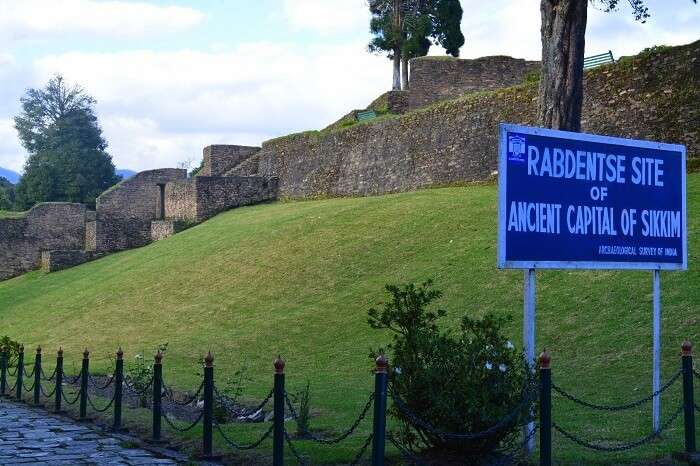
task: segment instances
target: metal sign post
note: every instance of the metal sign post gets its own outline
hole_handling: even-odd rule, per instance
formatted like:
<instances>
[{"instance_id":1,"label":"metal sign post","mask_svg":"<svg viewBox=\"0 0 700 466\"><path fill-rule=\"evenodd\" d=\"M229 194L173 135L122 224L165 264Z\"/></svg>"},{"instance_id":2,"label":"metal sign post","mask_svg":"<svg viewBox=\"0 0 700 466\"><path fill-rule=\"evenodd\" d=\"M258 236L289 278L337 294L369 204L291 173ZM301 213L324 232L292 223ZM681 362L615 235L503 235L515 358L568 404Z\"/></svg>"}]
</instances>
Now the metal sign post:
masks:
<instances>
[{"instance_id":1,"label":"metal sign post","mask_svg":"<svg viewBox=\"0 0 700 466\"><path fill-rule=\"evenodd\" d=\"M536 347L536 343L535 339L536 333L536 280L535 269L531 269L524 270L524 303L523 326L523 338L524 352L534 374L536 363L535 359ZM534 450L535 446L535 436L531 435L536 423L533 420L523 427L523 437L528 439L525 447L528 454Z\"/></svg>"},{"instance_id":2,"label":"metal sign post","mask_svg":"<svg viewBox=\"0 0 700 466\"><path fill-rule=\"evenodd\" d=\"M528 363L535 365L536 269L568 269L647 270L653 272L652 355L652 384L653 388L652 419L654 433L659 431L661 406L659 392L661 385L661 325L660 270L688 270L686 183L686 148L680 145L569 132L501 123L499 142L499 165L498 268L524 269L523 347ZM529 423L523 433L528 439L535 423ZM526 446L529 452L534 448L534 439L529 439Z\"/></svg>"},{"instance_id":3,"label":"metal sign post","mask_svg":"<svg viewBox=\"0 0 700 466\"><path fill-rule=\"evenodd\" d=\"M658 269L653 271L653 307L652 330L652 352L653 356L652 371L652 384L653 392L656 393L660 390L661 382L661 312L660 289L660 272ZM653 432L659 432L661 424L660 419L661 406L660 394L653 397L652 404L652 418Z\"/></svg>"}]
</instances>

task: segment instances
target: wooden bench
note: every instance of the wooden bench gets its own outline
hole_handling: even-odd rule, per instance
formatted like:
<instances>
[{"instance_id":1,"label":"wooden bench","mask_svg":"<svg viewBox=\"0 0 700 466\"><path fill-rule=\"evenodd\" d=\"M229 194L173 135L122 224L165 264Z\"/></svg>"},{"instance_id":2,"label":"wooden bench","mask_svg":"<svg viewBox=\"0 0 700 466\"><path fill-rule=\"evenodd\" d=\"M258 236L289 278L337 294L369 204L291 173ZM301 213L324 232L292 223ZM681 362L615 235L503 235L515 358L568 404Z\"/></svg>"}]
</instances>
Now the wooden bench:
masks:
<instances>
[{"instance_id":1,"label":"wooden bench","mask_svg":"<svg viewBox=\"0 0 700 466\"><path fill-rule=\"evenodd\" d=\"M584 58L584 64L583 69L586 70L598 67L599 66L610 63L614 63L613 53L609 50L608 52Z\"/></svg>"},{"instance_id":2,"label":"wooden bench","mask_svg":"<svg viewBox=\"0 0 700 466\"><path fill-rule=\"evenodd\" d=\"M371 110L367 110L369 111L365 111L357 112L356 117L358 122L361 122L370 120L376 118L377 116L376 112L375 112Z\"/></svg>"}]
</instances>

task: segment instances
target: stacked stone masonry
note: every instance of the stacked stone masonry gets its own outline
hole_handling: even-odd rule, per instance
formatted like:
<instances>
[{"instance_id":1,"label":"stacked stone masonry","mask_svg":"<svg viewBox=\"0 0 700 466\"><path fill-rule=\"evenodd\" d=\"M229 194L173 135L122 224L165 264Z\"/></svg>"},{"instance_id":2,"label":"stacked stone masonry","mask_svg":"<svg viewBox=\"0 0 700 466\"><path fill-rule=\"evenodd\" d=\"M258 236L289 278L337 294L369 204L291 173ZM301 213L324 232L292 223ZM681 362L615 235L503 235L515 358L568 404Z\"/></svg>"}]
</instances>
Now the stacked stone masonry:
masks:
<instances>
[{"instance_id":1,"label":"stacked stone masonry","mask_svg":"<svg viewBox=\"0 0 700 466\"><path fill-rule=\"evenodd\" d=\"M539 68L537 63L503 57L490 57L474 60L460 60L427 58L412 60L410 91L387 92L370 105L402 114L363 124L351 124L352 114L323 131L303 133L267 141L261 147L215 145L204 148L200 175L189 179L183 169L165 169L142 172L107 191L98 198L96 212L88 212L82 204L40 204L19 218L0 219L0 280L40 267L43 251L46 270L61 269L105 253L141 246L176 233L189 225L209 218L224 210L283 197L292 198L369 195L412 190L425 187L491 179L497 167L498 123L507 122L530 125L536 124L537 82L530 82L507 88L502 87L522 83L526 76ZM700 164L700 41L685 46L657 49L585 73L582 128L585 132L686 144L690 168Z\"/></svg>"},{"instance_id":2,"label":"stacked stone masonry","mask_svg":"<svg viewBox=\"0 0 700 466\"><path fill-rule=\"evenodd\" d=\"M166 186L165 199L166 211L165 218L195 222L200 222L209 218L222 211L237 207L276 199L277 191L277 178L266 178L254 176L197 176L190 179L170 183Z\"/></svg>"},{"instance_id":3,"label":"stacked stone masonry","mask_svg":"<svg viewBox=\"0 0 700 466\"><path fill-rule=\"evenodd\" d=\"M371 195L489 179L497 168L498 126L501 121L536 126L537 82L494 91L468 93L458 98L441 102L395 117L367 124L360 124L337 130L296 134L263 143L262 150L228 173L234 175L253 175L279 178L279 196L290 198L311 198L323 196ZM700 41L688 45L652 52L587 72L584 81L583 131L591 133L686 144L691 167L700 155ZM415 79L422 74L413 70L411 94L416 90ZM523 61L522 72L530 65Z\"/></svg>"},{"instance_id":4,"label":"stacked stone masonry","mask_svg":"<svg viewBox=\"0 0 700 466\"><path fill-rule=\"evenodd\" d=\"M256 147L229 145L212 145L204 148L203 155L202 167L198 174L202 176L221 176L251 156L258 152L260 148Z\"/></svg>"},{"instance_id":5,"label":"stacked stone masonry","mask_svg":"<svg viewBox=\"0 0 700 466\"><path fill-rule=\"evenodd\" d=\"M168 182L186 179L187 175L186 170L178 169L160 169L142 172L118 184L98 197L97 201L96 244L95 250L101 252L121 250L144 246L151 241L151 222L162 218L163 207L161 198Z\"/></svg>"},{"instance_id":6,"label":"stacked stone masonry","mask_svg":"<svg viewBox=\"0 0 700 466\"><path fill-rule=\"evenodd\" d=\"M45 203L36 205L23 216L18 218L0 219L0 279L6 279L37 268L41 260L41 254L42 250L61 249L82 249L85 241L85 225L86 209L84 205L71 203Z\"/></svg>"},{"instance_id":7,"label":"stacked stone masonry","mask_svg":"<svg viewBox=\"0 0 700 466\"><path fill-rule=\"evenodd\" d=\"M411 111L442 100L455 98L468 92L495 90L520 84L524 82L528 74L539 71L540 62L523 60L505 56L492 56L466 60L449 57L429 57L414 58L410 63L410 76L408 98L408 106Z\"/></svg>"}]
</instances>

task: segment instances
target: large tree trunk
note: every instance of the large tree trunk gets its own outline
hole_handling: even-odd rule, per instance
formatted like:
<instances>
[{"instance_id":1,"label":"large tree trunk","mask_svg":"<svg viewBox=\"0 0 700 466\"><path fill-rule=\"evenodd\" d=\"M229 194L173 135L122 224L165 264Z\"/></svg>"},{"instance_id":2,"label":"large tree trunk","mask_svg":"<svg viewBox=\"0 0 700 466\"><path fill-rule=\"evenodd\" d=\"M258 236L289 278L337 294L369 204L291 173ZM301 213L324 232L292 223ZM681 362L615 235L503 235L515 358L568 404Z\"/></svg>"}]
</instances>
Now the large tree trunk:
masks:
<instances>
[{"instance_id":1,"label":"large tree trunk","mask_svg":"<svg viewBox=\"0 0 700 466\"><path fill-rule=\"evenodd\" d=\"M403 46L401 38L403 37L403 29L402 0L393 0L393 14L392 18L393 24L394 43L393 64L393 83L392 90L401 90L401 71L400 73L402 50Z\"/></svg>"},{"instance_id":2,"label":"large tree trunk","mask_svg":"<svg viewBox=\"0 0 700 466\"><path fill-rule=\"evenodd\" d=\"M578 132L581 128L581 113L583 97L583 67L588 0L541 0L541 11L542 69L539 87L538 112L539 123L544 127Z\"/></svg>"},{"instance_id":3,"label":"large tree trunk","mask_svg":"<svg viewBox=\"0 0 700 466\"><path fill-rule=\"evenodd\" d=\"M409 88L409 63L408 58L404 57L402 57L402 64L401 62L402 70L402 90L408 90Z\"/></svg>"},{"instance_id":4,"label":"large tree trunk","mask_svg":"<svg viewBox=\"0 0 700 466\"><path fill-rule=\"evenodd\" d=\"M401 90L401 56L400 51L394 51L393 60L393 81L392 90Z\"/></svg>"}]
</instances>

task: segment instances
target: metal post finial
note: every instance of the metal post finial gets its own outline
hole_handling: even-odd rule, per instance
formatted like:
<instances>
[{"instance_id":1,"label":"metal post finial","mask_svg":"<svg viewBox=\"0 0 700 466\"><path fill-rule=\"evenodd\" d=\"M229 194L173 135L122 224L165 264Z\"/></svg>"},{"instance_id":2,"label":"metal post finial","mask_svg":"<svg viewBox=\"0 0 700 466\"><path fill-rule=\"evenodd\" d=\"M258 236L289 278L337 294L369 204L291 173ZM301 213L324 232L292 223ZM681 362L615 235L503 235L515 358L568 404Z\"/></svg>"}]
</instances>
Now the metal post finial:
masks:
<instances>
[{"instance_id":1,"label":"metal post finial","mask_svg":"<svg viewBox=\"0 0 700 466\"><path fill-rule=\"evenodd\" d=\"M274 362L275 372L277 374L284 374L285 362L281 357L281 355L278 355Z\"/></svg>"},{"instance_id":2,"label":"metal post finial","mask_svg":"<svg viewBox=\"0 0 700 466\"><path fill-rule=\"evenodd\" d=\"M60 346L57 352L57 356L59 357L63 357L63 351L62 346Z\"/></svg>"},{"instance_id":3,"label":"metal post finial","mask_svg":"<svg viewBox=\"0 0 700 466\"><path fill-rule=\"evenodd\" d=\"M123 359L123 355L124 353L121 346L120 346L117 351L116 354L117 360L121 360Z\"/></svg>"},{"instance_id":4,"label":"metal post finial","mask_svg":"<svg viewBox=\"0 0 700 466\"><path fill-rule=\"evenodd\" d=\"M22 343L19 348L19 352L23 353L24 351L24 346Z\"/></svg>"},{"instance_id":5,"label":"metal post finial","mask_svg":"<svg viewBox=\"0 0 700 466\"><path fill-rule=\"evenodd\" d=\"M159 349L156 354L155 353L154 360L155 364L162 364L163 354Z\"/></svg>"},{"instance_id":6,"label":"metal post finial","mask_svg":"<svg viewBox=\"0 0 700 466\"><path fill-rule=\"evenodd\" d=\"M89 354L90 354L87 347L86 347L83 353L83 359L89 359Z\"/></svg>"},{"instance_id":7,"label":"metal post finial","mask_svg":"<svg viewBox=\"0 0 700 466\"><path fill-rule=\"evenodd\" d=\"M683 342L682 347L682 356L692 356L692 350L693 344L689 341L687 340Z\"/></svg>"},{"instance_id":8,"label":"metal post finial","mask_svg":"<svg viewBox=\"0 0 700 466\"><path fill-rule=\"evenodd\" d=\"M375 363L376 364L375 373L387 373L388 364L388 360L384 354L382 353L376 358Z\"/></svg>"},{"instance_id":9,"label":"metal post finial","mask_svg":"<svg viewBox=\"0 0 700 466\"><path fill-rule=\"evenodd\" d=\"M40 344L39 346L37 346L36 352L37 354L41 354L41 350L42 351Z\"/></svg>"},{"instance_id":10,"label":"metal post finial","mask_svg":"<svg viewBox=\"0 0 700 466\"><path fill-rule=\"evenodd\" d=\"M214 358L212 354L210 349L204 359L205 365L207 367L213 367L213 362Z\"/></svg>"}]
</instances>

